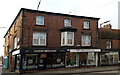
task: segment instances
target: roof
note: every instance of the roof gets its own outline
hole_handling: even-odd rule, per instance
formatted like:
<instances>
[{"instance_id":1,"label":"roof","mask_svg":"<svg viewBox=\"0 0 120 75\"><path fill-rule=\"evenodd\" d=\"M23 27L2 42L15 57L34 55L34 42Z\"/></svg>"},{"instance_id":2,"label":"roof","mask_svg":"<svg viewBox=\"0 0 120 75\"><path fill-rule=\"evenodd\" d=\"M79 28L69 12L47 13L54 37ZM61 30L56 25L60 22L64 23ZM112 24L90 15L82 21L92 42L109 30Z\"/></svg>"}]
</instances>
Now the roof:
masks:
<instances>
[{"instance_id":1,"label":"roof","mask_svg":"<svg viewBox=\"0 0 120 75\"><path fill-rule=\"evenodd\" d=\"M19 12L14 20L8 30L4 37L5 39L5 37L9 31L16 20L19 15L20 15L21 11L24 11L36 13L41 13L46 14L57 15L61 16L72 17L86 19L90 19L99 20L100 18L91 17L83 16L73 15L60 13L50 12L44 11L34 10L25 8L21 8Z\"/></svg>"},{"instance_id":2,"label":"roof","mask_svg":"<svg viewBox=\"0 0 120 75\"><path fill-rule=\"evenodd\" d=\"M99 34L98 35L99 39L119 39L120 41L120 29L109 29L102 28L98 29L98 31Z\"/></svg>"}]
</instances>

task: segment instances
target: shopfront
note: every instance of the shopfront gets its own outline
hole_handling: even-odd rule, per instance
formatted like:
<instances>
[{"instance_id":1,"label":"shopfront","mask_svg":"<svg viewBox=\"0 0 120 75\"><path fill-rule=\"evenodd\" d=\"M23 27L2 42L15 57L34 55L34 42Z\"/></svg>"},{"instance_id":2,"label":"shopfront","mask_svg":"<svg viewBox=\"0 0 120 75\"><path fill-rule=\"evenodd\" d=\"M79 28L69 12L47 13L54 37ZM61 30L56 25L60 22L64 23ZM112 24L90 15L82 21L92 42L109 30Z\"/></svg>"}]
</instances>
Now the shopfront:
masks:
<instances>
[{"instance_id":1,"label":"shopfront","mask_svg":"<svg viewBox=\"0 0 120 75\"><path fill-rule=\"evenodd\" d=\"M87 66L91 66L92 65L97 66L98 64L98 52L102 51L99 49L69 49L66 51L70 51L66 53L66 67L74 67Z\"/></svg>"},{"instance_id":2,"label":"shopfront","mask_svg":"<svg viewBox=\"0 0 120 75\"><path fill-rule=\"evenodd\" d=\"M15 51L12 53L13 57L15 57L14 62L14 65L15 63L14 68L15 72L16 70L20 72L21 71L36 70L43 70L49 68L60 68L65 67L65 55L67 50L65 49L38 49L40 50L36 49L23 49Z\"/></svg>"},{"instance_id":3,"label":"shopfront","mask_svg":"<svg viewBox=\"0 0 120 75\"><path fill-rule=\"evenodd\" d=\"M100 61L101 65L109 65L118 64L119 58L119 52L104 52L100 54Z\"/></svg>"}]
</instances>

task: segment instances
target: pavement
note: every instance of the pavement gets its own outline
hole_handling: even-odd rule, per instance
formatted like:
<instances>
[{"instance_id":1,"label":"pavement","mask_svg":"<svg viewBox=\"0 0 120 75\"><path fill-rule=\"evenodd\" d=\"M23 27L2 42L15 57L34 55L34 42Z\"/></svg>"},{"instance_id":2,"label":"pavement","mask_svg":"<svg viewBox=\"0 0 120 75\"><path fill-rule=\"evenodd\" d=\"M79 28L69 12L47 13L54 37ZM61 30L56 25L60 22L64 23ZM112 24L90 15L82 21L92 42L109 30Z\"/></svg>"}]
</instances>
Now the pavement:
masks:
<instances>
[{"instance_id":1,"label":"pavement","mask_svg":"<svg viewBox=\"0 0 120 75\"><path fill-rule=\"evenodd\" d=\"M36 71L24 73L23 75L35 75L33 74L40 75L38 74L45 75L62 75L66 74L64 75L75 74L88 73L94 72L98 72L109 71L113 71L120 70L120 66L104 66L100 67L88 67L74 68L65 68L53 69L49 69L41 71ZM17 73L13 72L9 72L8 70L4 69L2 71L2 75L9 75L7 74L12 75L17 75Z\"/></svg>"}]
</instances>

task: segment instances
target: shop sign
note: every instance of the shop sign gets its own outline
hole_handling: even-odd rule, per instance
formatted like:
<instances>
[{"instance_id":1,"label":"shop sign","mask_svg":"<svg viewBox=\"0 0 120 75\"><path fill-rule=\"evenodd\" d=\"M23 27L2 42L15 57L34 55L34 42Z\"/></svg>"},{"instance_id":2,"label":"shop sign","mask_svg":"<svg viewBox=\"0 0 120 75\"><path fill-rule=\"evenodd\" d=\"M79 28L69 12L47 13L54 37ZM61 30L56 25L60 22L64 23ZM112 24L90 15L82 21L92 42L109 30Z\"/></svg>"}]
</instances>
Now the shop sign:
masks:
<instances>
[{"instance_id":1,"label":"shop sign","mask_svg":"<svg viewBox=\"0 0 120 75\"><path fill-rule=\"evenodd\" d=\"M29 50L21 50L21 53L43 53L56 52L67 52L67 49L31 49Z\"/></svg>"},{"instance_id":2,"label":"shop sign","mask_svg":"<svg viewBox=\"0 0 120 75\"><path fill-rule=\"evenodd\" d=\"M34 52L57 52L57 50L34 50Z\"/></svg>"},{"instance_id":3,"label":"shop sign","mask_svg":"<svg viewBox=\"0 0 120 75\"><path fill-rule=\"evenodd\" d=\"M98 49L70 49L70 52L100 52L102 50Z\"/></svg>"},{"instance_id":4,"label":"shop sign","mask_svg":"<svg viewBox=\"0 0 120 75\"><path fill-rule=\"evenodd\" d=\"M13 52L12 55L15 55L20 53L20 50L17 50Z\"/></svg>"}]
</instances>

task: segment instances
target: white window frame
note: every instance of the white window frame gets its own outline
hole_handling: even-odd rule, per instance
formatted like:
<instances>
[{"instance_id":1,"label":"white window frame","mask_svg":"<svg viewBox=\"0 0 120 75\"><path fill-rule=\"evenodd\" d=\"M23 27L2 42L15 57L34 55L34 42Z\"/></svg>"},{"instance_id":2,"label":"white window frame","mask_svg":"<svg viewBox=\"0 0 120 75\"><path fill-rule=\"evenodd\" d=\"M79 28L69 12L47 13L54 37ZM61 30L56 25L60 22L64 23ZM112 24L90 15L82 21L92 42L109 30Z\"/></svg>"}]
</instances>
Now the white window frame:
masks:
<instances>
[{"instance_id":1,"label":"white window frame","mask_svg":"<svg viewBox=\"0 0 120 75\"><path fill-rule=\"evenodd\" d=\"M74 32L62 32L61 35L61 46L74 46ZM73 38L72 39L72 44L68 44L68 33L72 33L73 37L72 35ZM64 40L64 45L63 42L63 38ZM63 36L64 33L64 38Z\"/></svg>"},{"instance_id":2,"label":"white window frame","mask_svg":"<svg viewBox=\"0 0 120 75\"><path fill-rule=\"evenodd\" d=\"M46 46L46 33L44 32L33 32L33 46ZM39 42L37 43L39 44L35 44L34 41L34 34L36 34L40 36L41 34L45 34L44 38L45 36L44 40L45 38L45 44L41 44L40 41L42 39L38 38L37 38Z\"/></svg>"},{"instance_id":3,"label":"white window frame","mask_svg":"<svg viewBox=\"0 0 120 75\"><path fill-rule=\"evenodd\" d=\"M83 34L82 35L81 40L82 40L81 44L82 46L91 46L91 40L92 42L91 37L91 35ZM86 45L83 44L83 37L87 38L85 37L88 36L91 38L89 39L90 41L89 40L90 44L88 45L84 44ZM87 40L86 38L85 40Z\"/></svg>"},{"instance_id":4,"label":"white window frame","mask_svg":"<svg viewBox=\"0 0 120 75\"><path fill-rule=\"evenodd\" d=\"M90 22L88 21L84 21L84 23L83 28L86 29L90 29ZM86 22L87 22L87 23L86 24Z\"/></svg>"},{"instance_id":5,"label":"white window frame","mask_svg":"<svg viewBox=\"0 0 120 75\"><path fill-rule=\"evenodd\" d=\"M44 25L44 16L36 16L36 25Z\"/></svg>"},{"instance_id":6,"label":"white window frame","mask_svg":"<svg viewBox=\"0 0 120 75\"><path fill-rule=\"evenodd\" d=\"M14 37L14 49L18 48L17 47L17 37Z\"/></svg>"},{"instance_id":7,"label":"white window frame","mask_svg":"<svg viewBox=\"0 0 120 75\"><path fill-rule=\"evenodd\" d=\"M107 49L111 49L112 45L112 42L111 41L107 41L106 43L106 47ZM109 47L108 45L109 42Z\"/></svg>"},{"instance_id":8,"label":"white window frame","mask_svg":"<svg viewBox=\"0 0 120 75\"><path fill-rule=\"evenodd\" d=\"M71 27L71 19L64 19L64 27Z\"/></svg>"}]
</instances>

